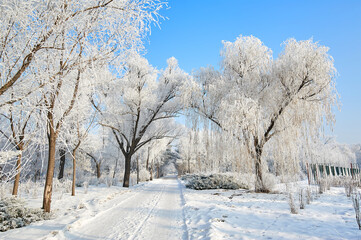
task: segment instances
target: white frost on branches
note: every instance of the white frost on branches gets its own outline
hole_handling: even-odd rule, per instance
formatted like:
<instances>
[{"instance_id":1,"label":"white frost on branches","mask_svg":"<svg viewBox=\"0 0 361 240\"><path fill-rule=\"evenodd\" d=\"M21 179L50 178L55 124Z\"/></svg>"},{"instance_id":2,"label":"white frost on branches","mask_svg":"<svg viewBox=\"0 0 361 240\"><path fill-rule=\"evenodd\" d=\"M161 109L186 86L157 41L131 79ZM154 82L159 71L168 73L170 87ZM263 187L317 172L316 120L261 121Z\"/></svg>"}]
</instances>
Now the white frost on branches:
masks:
<instances>
[{"instance_id":1,"label":"white frost on branches","mask_svg":"<svg viewBox=\"0 0 361 240\"><path fill-rule=\"evenodd\" d=\"M337 102L337 93L335 87L335 79L336 71L333 65L333 59L328 54L328 48L320 45L311 40L301 41L290 39L284 43L284 49L277 59L272 59L272 51L265 46L260 40L252 36L248 37L240 36L233 42L223 42L225 48L221 51L222 61L222 71L218 72L212 68L201 68L194 76L198 86L198 93L194 94L189 104L197 112L243 142L250 158L254 160L257 178L256 191L264 191L263 186L262 174L264 166L264 147L267 143L272 145L272 154L281 156L282 161L287 158L287 154L298 151L299 139L311 139L318 135L319 130L323 124L324 120L331 125L335 119L331 109Z\"/></svg>"}]
</instances>

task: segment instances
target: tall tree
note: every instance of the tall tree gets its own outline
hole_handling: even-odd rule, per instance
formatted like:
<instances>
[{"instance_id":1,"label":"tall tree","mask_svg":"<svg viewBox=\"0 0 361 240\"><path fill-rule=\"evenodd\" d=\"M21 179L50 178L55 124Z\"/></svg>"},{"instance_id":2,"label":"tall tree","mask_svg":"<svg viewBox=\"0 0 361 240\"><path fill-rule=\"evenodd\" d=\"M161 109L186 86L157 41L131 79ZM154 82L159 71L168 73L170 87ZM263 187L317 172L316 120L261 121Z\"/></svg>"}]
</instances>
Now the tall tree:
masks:
<instances>
[{"instance_id":1,"label":"tall tree","mask_svg":"<svg viewBox=\"0 0 361 240\"><path fill-rule=\"evenodd\" d=\"M113 82L109 89L113 89L113 91L108 91L104 97L106 104L102 109L97 106L103 117L100 124L111 129L114 137L125 159L125 168L123 186L129 188L129 182L132 156L140 149L152 141L164 138L173 138L177 135L176 128L171 121L179 112L182 108L179 95L182 82L187 76L183 71L179 69L176 59L171 57L168 61L168 67L163 71L158 80L156 70L150 66L146 59L139 56L133 56L127 63L127 69L124 77Z\"/></svg>"},{"instance_id":2,"label":"tall tree","mask_svg":"<svg viewBox=\"0 0 361 240\"><path fill-rule=\"evenodd\" d=\"M37 133L34 119L32 116L36 110L37 103L33 101L21 101L23 102L14 103L10 104L4 108L0 118L3 124L0 128L0 132L2 136L6 138L13 146L18 152L17 160L15 167L15 176L12 195L18 195L18 190L22 165L23 156L28 147L33 143L34 143L33 139Z\"/></svg>"},{"instance_id":3,"label":"tall tree","mask_svg":"<svg viewBox=\"0 0 361 240\"><path fill-rule=\"evenodd\" d=\"M259 192L267 191L263 181L264 161L264 148L267 143L273 144L272 151L278 150L284 155L293 150L297 150L296 140L302 137L308 138L317 135L325 119L329 123L333 122L332 106L337 102L337 93L335 89L335 69L333 65L333 60L328 54L328 48L315 43L311 40L301 41L290 39L284 43L284 49L277 59L273 60L271 51L258 38L241 36L234 42L224 42L224 47L221 53L222 57L222 71L218 72L212 68L200 69L195 76L198 86L199 97L195 97L191 104L194 109L203 116L208 118L220 127L242 141L247 150L249 158L253 159L256 176L256 183L255 190Z\"/></svg>"},{"instance_id":4,"label":"tall tree","mask_svg":"<svg viewBox=\"0 0 361 240\"><path fill-rule=\"evenodd\" d=\"M82 91L81 86L83 81L89 81L93 79L84 73L91 71L93 66L109 68L115 60L119 60L130 51L139 51L142 47L142 38L149 30L149 24L157 20L158 12L163 4L158 1L145 0L141 1L121 1L117 0L99 1L87 1L83 5L76 1L62 1L57 5L59 11L55 17L62 23L56 36L52 39L51 46L57 46L60 50L53 54L46 53L44 57L48 64L45 70L41 69L47 76L48 82L42 91L44 98L44 110L48 127L48 139L49 145L48 166L44 190L43 207L46 212L50 211L52 188L52 181L54 173L56 144L63 125L73 108L78 96Z\"/></svg>"}]
</instances>

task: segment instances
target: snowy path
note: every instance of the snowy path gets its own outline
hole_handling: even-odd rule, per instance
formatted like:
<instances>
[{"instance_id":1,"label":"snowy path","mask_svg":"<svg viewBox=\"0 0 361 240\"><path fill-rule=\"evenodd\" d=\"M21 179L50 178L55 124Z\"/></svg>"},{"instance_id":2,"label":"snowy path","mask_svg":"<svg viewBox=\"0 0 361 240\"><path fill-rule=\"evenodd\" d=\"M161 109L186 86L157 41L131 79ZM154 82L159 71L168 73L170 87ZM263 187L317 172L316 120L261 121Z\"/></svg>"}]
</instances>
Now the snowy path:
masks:
<instances>
[{"instance_id":1,"label":"snowy path","mask_svg":"<svg viewBox=\"0 0 361 240\"><path fill-rule=\"evenodd\" d=\"M175 177L167 177L169 178L158 179L139 188L134 190L114 206L87 220L81 220L71 225L69 231L64 232L65 239L86 239L90 240L97 239L153 239L161 240L172 239L187 239L188 235L184 221L182 202L182 193L181 186Z\"/></svg>"}]
</instances>

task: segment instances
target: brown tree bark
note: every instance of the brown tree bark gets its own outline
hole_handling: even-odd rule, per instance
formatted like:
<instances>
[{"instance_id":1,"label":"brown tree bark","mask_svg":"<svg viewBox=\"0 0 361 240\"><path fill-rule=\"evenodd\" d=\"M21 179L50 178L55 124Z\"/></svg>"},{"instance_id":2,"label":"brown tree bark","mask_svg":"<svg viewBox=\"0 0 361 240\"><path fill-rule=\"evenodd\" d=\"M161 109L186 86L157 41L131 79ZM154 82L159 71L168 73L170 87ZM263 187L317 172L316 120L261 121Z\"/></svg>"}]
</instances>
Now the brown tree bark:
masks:
<instances>
[{"instance_id":1,"label":"brown tree bark","mask_svg":"<svg viewBox=\"0 0 361 240\"><path fill-rule=\"evenodd\" d=\"M191 173L190 161L190 157L187 158L188 168L188 173Z\"/></svg>"},{"instance_id":2,"label":"brown tree bark","mask_svg":"<svg viewBox=\"0 0 361 240\"><path fill-rule=\"evenodd\" d=\"M16 169L17 173L15 178L14 183L12 195L16 195L15 196L18 194L18 190L20 178L21 161L22 157L22 153L21 152L18 156L17 162L16 165ZM18 149L21 151L22 151L22 149Z\"/></svg>"},{"instance_id":3,"label":"brown tree bark","mask_svg":"<svg viewBox=\"0 0 361 240\"><path fill-rule=\"evenodd\" d=\"M140 179L139 172L139 156L137 156L137 163L136 161L137 165L136 167L137 175L137 183L138 185L140 180L139 177Z\"/></svg>"},{"instance_id":4,"label":"brown tree bark","mask_svg":"<svg viewBox=\"0 0 361 240\"><path fill-rule=\"evenodd\" d=\"M49 152L48 161L48 165L45 184L44 191L43 204L43 208L45 212L50 212L51 205L52 187L54 173L55 161L56 140L57 137L52 123L50 123L48 140L49 144L49 149L48 154ZM53 115L49 112L48 116L51 115L51 120Z\"/></svg>"},{"instance_id":5,"label":"brown tree bark","mask_svg":"<svg viewBox=\"0 0 361 240\"><path fill-rule=\"evenodd\" d=\"M161 177L160 176L160 166L159 161L158 159L157 166L157 178Z\"/></svg>"},{"instance_id":6,"label":"brown tree bark","mask_svg":"<svg viewBox=\"0 0 361 240\"><path fill-rule=\"evenodd\" d=\"M153 179L153 168L154 164L152 160L150 171L150 181L154 180Z\"/></svg>"},{"instance_id":7,"label":"brown tree bark","mask_svg":"<svg viewBox=\"0 0 361 240\"><path fill-rule=\"evenodd\" d=\"M269 192L269 189L266 188L263 181L262 161L262 156L263 148L264 144L261 143L263 142L262 140L258 140L258 138L255 138L254 141L255 157L254 155L255 161L255 172L256 176L255 191L258 192L265 192L265 193Z\"/></svg>"},{"instance_id":8,"label":"brown tree bark","mask_svg":"<svg viewBox=\"0 0 361 240\"><path fill-rule=\"evenodd\" d=\"M91 160L92 158L95 164L96 169L95 170L95 175L96 173L98 180L101 176L101 161L96 159L93 155L87 152L85 152L90 158L91 156Z\"/></svg>"},{"instance_id":9,"label":"brown tree bark","mask_svg":"<svg viewBox=\"0 0 361 240\"><path fill-rule=\"evenodd\" d=\"M96 164L96 170L97 178L99 179L101 177L101 173L100 168L101 168L101 164L102 163L98 162Z\"/></svg>"},{"instance_id":10,"label":"brown tree bark","mask_svg":"<svg viewBox=\"0 0 361 240\"><path fill-rule=\"evenodd\" d=\"M65 158L66 151L62 148L60 149L59 150L60 160L59 167L59 171L58 178L59 180L63 178L64 174L64 172L66 157Z\"/></svg>"},{"instance_id":11,"label":"brown tree bark","mask_svg":"<svg viewBox=\"0 0 361 240\"><path fill-rule=\"evenodd\" d=\"M125 167L124 176L123 187L129 187L130 176L131 166L131 156L132 155L129 154L125 155Z\"/></svg>"},{"instance_id":12,"label":"brown tree bark","mask_svg":"<svg viewBox=\"0 0 361 240\"><path fill-rule=\"evenodd\" d=\"M73 171L72 186L72 194L70 195L75 196L75 189L76 173L76 149L73 149L72 155L73 161Z\"/></svg>"}]
</instances>

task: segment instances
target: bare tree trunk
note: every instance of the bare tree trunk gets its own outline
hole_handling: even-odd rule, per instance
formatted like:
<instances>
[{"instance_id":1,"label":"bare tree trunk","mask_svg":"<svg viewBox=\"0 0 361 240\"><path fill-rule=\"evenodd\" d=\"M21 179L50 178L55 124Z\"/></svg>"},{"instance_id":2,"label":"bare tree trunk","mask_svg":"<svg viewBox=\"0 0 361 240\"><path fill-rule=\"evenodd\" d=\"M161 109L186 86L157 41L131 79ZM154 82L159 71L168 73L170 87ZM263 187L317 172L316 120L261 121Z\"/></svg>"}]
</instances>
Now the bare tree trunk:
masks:
<instances>
[{"instance_id":1,"label":"bare tree trunk","mask_svg":"<svg viewBox=\"0 0 361 240\"><path fill-rule=\"evenodd\" d=\"M75 190L76 174L76 149L73 149L72 155L73 161L73 171L72 186L72 194L70 195L75 196Z\"/></svg>"},{"instance_id":2,"label":"bare tree trunk","mask_svg":"<svg viewBox=\"0 0 361 240\"><path fill-rule=\"evenodd\" d=\"M150 181L154 180L153 179L153 169L154 163L152 160L150 171Z\"/></svg>"},{"instance_id":3,"label":"bare tree trunk","mask_svg":"<svg viewBox=\"0 0 361 240\"><path fill-rule=\"evenodd\" d=\"M262 165L261 158L257 156L257 158L255 160L255 170L256 176L255 191L258 192L264 192L263 178L262 169Z\"/></svg>"},{"instance_id":4,"label":"bare tree trunk","mask_svg":"<svg viewBox=\"0 0 361 240\"><path fill-rule=\"evenodd\" d=\"M136 167L137 175L137 183L138 185L140 180L139 177L139 156L137 156L137 163L136 161L137 165Z\"/></svg>"},{"instance_id":5,"label":"bare tree trunk","mask_svg":"<svg viewBox=\"0 0 361 240\"><path fill-rule=\"evenodd\" d=\"M149 167L149 163L150 151L150 147L148 147L147 157L146 162L146 167L147 171L150 171Z\"/></svg>"},{"instance_id":6,"label":"bare tree trunk","mask_svg":"<svg viewBox=\"0 0 361 240\"><path fill-rule=\"evenodd\" d=\"M14 183L12 195L16 195L18 194L18 190L20 178L20 174L21 162L22 154L21 152L18 156L17 162L16 165L16 169L17 173L15 178ZM22 150L21 148L20 150Z\"/></svg>"},{"instance_id":7,"label":"bare tree trunk","mask_svg":"<svg viewBox=\"0 0 361 240\"><path fill-rule=\"evenodd\" d=\"M59 167L59 171L58 178L59 180L63 178L64 174L64 172L66 157L65 158L66 151L62 148L60 149L59 150L60 160Z\"/></svg>"},{"instance_id":8,"label":"bare tree trunk","mask_svg":"<svg viewBox=\"0 0 361 240\"><path fill-rule=\"evenodd\" d=\"M255 191L258 192L269 192L269 190L265 188L263 180L262 161L261 157L262 155L263 145L259 144L259 142L257 138L254 140L255 154L255 172L256 176Z\"/></svg>"},{"instance_id":9,"label":"bare tree trunk","mask_svg":"<svg viewBox=\"0 0 361 240\"><path fill-rule=\"evenodd\" d=\"M188 173L191 173L190 164L190 157L187 158L188 162Z\"/></svg>"},{"instance_id":10,"label":"bare tree trunk","mask_svg":"<svg viewBox=\"0 0 361 240\"><path fill-rule=\"evenodd\" d=\"M159 159L157 162L157 178L161 177L160 176L160 168Z\"/></svg>"},{"instance_id":11,"label":"bare tree trunk","mask_svg":"<svg viewBox=\"0 0 361 240\"><path fill-rule=\"evenodd\" d=\"M34 182L38 182L37 181L40 177L40 170L36 170L35 174L34 175Z\"/></svg>"},{"instance_id":12,"label":"bare tree trunk","mask_svg":"<svg viewBox=\"0 0 361 240\"><path fill-rule=\"evenodd\" d=\"M132 155L129 154L125 155L125 169L123 183L123 187L129 187L130 174L131 168L131 156Z\"/></svg>"},{"instance_id":13,"label":"bare tree trunk","mask_svg":"<svg viewBox=\"0 0 361 240\"><path fill-rule=\"evenodd\" d=\"M99 179L101 177L101 173L100 168L101 168L101 164L102 163L98 162L96 164L96 170L97 178Z\"/></svg>"},{"instance_id":14,"label":"bare tree trunk","mask_svg":"<svg viewBox=\"0 0 361 240\"><path fill-rule=\"evenodd\" d=\"M48 165L45 184L44 190L43 203L43 208L45 212L50 212L51 205L52 187L54 173L55 161L56 141L56 134L52 125L49 128L49 134L48 138L49 146Z\"/></svg>"},{"instance_id":15,"label":"bare tree trunk","mask_svg":"<svg viewBox=\"0 0 361 240\"><path fill-rule=\"evenodd\" d=\"M118 158L116 158L115 167L114 166L113 177L112 177L114 180L116 173L118 162Z\"/></svg>"}]
</instances>

